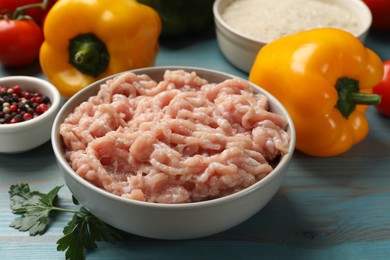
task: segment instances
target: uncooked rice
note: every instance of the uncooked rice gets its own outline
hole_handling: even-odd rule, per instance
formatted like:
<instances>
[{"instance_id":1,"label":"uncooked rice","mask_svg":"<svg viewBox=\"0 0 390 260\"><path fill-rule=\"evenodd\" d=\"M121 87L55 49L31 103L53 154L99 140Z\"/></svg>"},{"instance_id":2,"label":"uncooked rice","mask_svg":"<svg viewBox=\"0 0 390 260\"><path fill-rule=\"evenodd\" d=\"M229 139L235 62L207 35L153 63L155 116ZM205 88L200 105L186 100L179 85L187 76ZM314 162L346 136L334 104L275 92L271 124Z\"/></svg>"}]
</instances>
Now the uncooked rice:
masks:
<instances>
[{"instance_id":1,"label":"uncooked rice","mask_svg":"<svg viewBox=\"0 0 390 260\"><path fill-rule=\"evenodd\" d=\"M310 29L326 27L337 28L345 30L353 34L359 33L359 22L351 13L327 0L238 0L234 1L223 10L221 14L222 19L230 26L237 31L253 39L265 42L270 42L283 36Z\"/></svg>"}]
</instances>

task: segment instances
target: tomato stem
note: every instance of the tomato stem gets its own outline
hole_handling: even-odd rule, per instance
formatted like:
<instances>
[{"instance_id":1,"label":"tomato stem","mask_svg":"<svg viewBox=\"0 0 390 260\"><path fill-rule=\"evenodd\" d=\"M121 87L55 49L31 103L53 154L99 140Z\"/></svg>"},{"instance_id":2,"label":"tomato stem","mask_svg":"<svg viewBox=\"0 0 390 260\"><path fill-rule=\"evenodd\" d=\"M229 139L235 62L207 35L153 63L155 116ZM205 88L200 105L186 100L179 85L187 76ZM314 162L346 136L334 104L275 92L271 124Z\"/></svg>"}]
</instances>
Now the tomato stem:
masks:
<instances>
[{"instance_id":1,"label":"tomato stem","mask_svg":"<svg viewBox=\"0 0 390 260\"><path fill-rule=\"evenodd\" d=\"M15 11L12 15L12 19L18 20L25 19L31 19L31 17L24 15L24 11L29 9L36 8L41 8L43 11L48 5L48 0L44 0L40 3L37 3L25 5L18 7L17 7Z\"/></svg>"}]
</instances>

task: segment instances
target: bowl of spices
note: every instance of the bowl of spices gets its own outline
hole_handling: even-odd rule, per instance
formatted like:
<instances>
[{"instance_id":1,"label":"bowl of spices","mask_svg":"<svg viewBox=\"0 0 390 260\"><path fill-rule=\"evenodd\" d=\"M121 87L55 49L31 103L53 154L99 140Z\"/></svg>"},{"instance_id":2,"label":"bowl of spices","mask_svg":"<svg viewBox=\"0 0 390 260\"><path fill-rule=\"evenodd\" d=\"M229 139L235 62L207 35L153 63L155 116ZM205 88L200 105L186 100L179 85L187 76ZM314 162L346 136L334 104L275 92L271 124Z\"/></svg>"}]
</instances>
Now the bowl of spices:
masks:
<instances>
[{"instance_id":1,"label":"bowl of spices","mask_svg":"<svg viewBox=\"0 0 390 260\"><path fill-rule=\"evenodd\" d=\"M363 1L359 0L324 0L320 1L316 0L280 0L276 1L272 0L216 0L213 7L213 11L218 44L221 51L228 61L241 70L245 72L249 73L258 52L264 45L284 36L316 28L338 28L349 32L358 38L359 40L364 41L372 22L372 15L369 9Z\"/></svg>"},{"instance_id":2,"label":"bowl of spices","mask_svg":"<svg viewBox=\"0 0 390 260\"><path fill-rule=\"evenodd\" d=\"M1 78L0 79L0 153L16 153L28 151L41 145L49 140L52 126L54 119L60 107L61 97L57 89L50 83L44 79L28 76L10 76Z\"/></svg>"}]
</instances>

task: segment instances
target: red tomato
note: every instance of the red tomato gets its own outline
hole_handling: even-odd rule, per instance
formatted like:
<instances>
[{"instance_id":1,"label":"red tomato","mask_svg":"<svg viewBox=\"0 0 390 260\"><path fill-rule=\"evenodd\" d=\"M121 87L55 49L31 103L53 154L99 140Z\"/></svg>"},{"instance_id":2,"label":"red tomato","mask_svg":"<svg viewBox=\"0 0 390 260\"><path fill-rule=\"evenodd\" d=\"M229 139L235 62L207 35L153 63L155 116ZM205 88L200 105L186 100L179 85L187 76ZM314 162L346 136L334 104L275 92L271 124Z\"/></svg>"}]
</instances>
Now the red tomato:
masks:
<instances>
[{"instance_id":1,"label":"red tomato","mask_svg":"<svg viewBox=\"0 0 390 260\"><path fill-rule=\"evenodd\" d=\"M372 26L371 28L375 30L390 30L390 0L363 0L369 8L371 11L373 19Z\"/></svg>"},{"instance_id":2,"label":"red tomato","mask_svg":"<svg viewBox=\"0 0 390 260\"><path fill-rule=\"evenodd\" d=\"M373 93L377 94L382 95L381 103L376 106L377 110L383 114L390 117L390 60L388 60L384 62L384 75L381 82L373 88Z\"/></svg>"},{"instance_id":3,"label":"red tomato","mask_svg":"<svg viewBox=\"0 0 390 260\"><path fill-rule=\"evenodd\" d=\"M39 50L44 38L42 30L33 20L18 20L0 19L0 62L6 66L19 67L29 65L39 58Z\"/></svg>"},{"instance_id":4,"label":"red tomato","mask_svg":"<svg viewBox=\"0 0 390 260\"><path fill-rule=\"evenodd\" d=\"M0 0L0 13L4 14L7 13L12 13L19 7L31 4L38 4L43 2L43 0ZM24 14L30 16L37 24L41 25L42 20L53 4L54 4L55 0L48 0L47 8L43 9L39 7L32 8L25 11L24 10Z\"/></svg>"}]
</instances>

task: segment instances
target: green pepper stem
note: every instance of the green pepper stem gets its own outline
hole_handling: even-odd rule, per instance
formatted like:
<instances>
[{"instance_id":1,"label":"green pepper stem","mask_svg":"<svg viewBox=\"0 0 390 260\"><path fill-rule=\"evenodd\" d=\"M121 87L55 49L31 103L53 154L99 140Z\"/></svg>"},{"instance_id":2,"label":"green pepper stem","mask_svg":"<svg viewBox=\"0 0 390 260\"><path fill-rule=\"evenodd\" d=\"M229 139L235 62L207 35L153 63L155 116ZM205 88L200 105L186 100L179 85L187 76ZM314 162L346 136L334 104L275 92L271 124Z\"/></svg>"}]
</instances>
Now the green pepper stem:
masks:
<instances>
[{"instance_id":1,"label":"green pepper stem","mask_svg":"<svg viewBox=\"0 0 390 260\"><path fill-rule=\"evenodd\" d=\"M376 94L357 93L351 93L350 98L351 102L352 102L357 105L359 104L362 105L376 105L380 103L381 101L381 97L383 96Z\"/></svg>"},{"instance_id":2,"label":"green pepper stem","mask_svg":"<svg viewBox=\"0 0 390 260\"><path fill-rule=\"evenodd\" d=\"M348 78L339 78L336 84L336 89L338 92L338 100L336 104L336 107L345 118L348 118L351 113L355 110L356 105L374 105L379 104L381 100L381 96L376 94L359 93L359 82L356 80Z\"/></svg>"},{"instance_id":3,"label":"green pepper stem","mask_svg":"<svg viewBox=\"0 0 390 260\"><path fill-rule=\"evenodd\" d=\"M94 34L89 33L87 34L81 34L69 40L69 63L75 67L79 71L85 74L93 77L97 77L108 68L110 56L106 47L104 43Z\"/></svg>"},{"instance_id":4,"label":"green pepper stem","mask_svg":"<svg viewBox=\"0 0 390 260\"><path fill-rule=\"evenodd\" d=\"M81 43L77 52L75 53L73 58L75 63L79 66L88 66L98 62L98 55L99 55L98 51L98 47L95 43L91 42L84 42L82 43Z\"/></svg>"}]
</instances>

